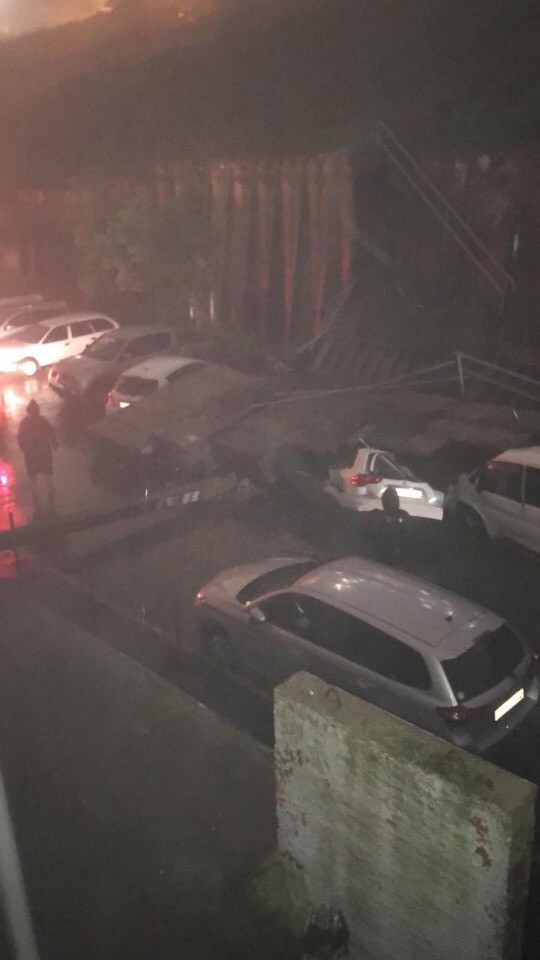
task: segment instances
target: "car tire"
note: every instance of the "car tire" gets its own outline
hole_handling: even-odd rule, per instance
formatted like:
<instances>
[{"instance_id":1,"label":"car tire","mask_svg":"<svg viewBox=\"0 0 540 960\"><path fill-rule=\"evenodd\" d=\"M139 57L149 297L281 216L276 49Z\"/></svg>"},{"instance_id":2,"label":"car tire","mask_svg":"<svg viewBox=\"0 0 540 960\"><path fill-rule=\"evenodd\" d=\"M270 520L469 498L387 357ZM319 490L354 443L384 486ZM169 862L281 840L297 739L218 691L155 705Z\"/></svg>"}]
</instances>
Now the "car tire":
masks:
<instances>
[{"instance_id":1,"label":"car tire","mask_svg":"<svg viewBox=\"0 0 540 960\"><path fill-rule=\"evenodd\" d=\"M202 648L204 656L216 666L223 670L234 670L237 665L237 658L234 646L227 632L220 626L212 622L208 622L203 625L201 632L202 640Z\"/></svg>"},{"instance_id":2,"label":"car tire","mask_svg":"<svg viewBox=\"0 0 540 960\"><path fill-rule=\"evenodd\" d=\"M488 533L486 526L482 518L478 512L464 504L458 504L456 508L454 516L459 529L471 536L479 539L487 537Z\"/></svg>"},{"instance_id":3,"label":"car tire","mask_svg":"<svg viewBox=\"0 0 540 960\"><path fill-rule=\"evenodd\" d=\"M40 368L40 366L36 359L32 357L27 357L22 360L18 365L18 370L26 376L31 377L36 375Z\"/></svg>"}]
</instances>

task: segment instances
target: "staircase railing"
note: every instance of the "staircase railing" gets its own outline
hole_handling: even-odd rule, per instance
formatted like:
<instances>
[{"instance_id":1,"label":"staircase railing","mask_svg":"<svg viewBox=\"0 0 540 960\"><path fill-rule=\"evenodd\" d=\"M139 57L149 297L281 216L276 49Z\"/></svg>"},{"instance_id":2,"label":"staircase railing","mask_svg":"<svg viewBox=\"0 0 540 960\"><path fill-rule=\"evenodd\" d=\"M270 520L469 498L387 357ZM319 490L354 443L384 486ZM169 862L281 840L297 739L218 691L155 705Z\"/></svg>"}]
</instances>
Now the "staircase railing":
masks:
<instances>
[{"instance_id":1,"label":"staircase railing","mask_svg":"<svg viewBox=\"0 0 540 960\"><path fill-rule=\"evenodd\" d=\"M465 253L468 258L489 283L496 289L503 299L508 287L515 288L515 280L505 267L499 262L477 236L473 230L431 180L412 155L405 147L386 123L378 120L376 134L379 144L391 161L450 235Z\"/></svg>"}]
</instances>

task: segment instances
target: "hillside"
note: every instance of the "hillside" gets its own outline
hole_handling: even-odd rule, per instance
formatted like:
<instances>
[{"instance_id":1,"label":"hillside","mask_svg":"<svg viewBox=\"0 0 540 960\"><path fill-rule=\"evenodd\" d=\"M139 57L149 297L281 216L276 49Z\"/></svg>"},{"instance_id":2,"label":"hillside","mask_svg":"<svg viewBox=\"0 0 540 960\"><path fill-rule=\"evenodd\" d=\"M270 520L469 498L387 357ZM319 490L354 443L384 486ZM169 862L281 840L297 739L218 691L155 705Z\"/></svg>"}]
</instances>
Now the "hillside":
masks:
<instances>
[{"instance_id":1,"label":"hillside","mask_svg":"<svg viewBox=\"0 0 540 960\"><path fill-rule=\"evenodd\" d=\"M0 65L0 98L3 126L8 134L3 168L24 183L47 183L94 172L129 170L151 159L195 155L237 155L304 151L339 146L361 146L369 141L373 120L382 116L412 140L427 147L449 139L454 145L528 139L535 135L539 92L536 60L539 21L537 3L521 0L509 6L506 0L454 0L411 0L406 5L400 0L315 0L274 7L279 15L269 16L266 0L253 7L241 0L199 20L128 18L121 27L111 14L3 44ZM1 92L16 88L15 98Z\"/></svg>"}]
</instances>

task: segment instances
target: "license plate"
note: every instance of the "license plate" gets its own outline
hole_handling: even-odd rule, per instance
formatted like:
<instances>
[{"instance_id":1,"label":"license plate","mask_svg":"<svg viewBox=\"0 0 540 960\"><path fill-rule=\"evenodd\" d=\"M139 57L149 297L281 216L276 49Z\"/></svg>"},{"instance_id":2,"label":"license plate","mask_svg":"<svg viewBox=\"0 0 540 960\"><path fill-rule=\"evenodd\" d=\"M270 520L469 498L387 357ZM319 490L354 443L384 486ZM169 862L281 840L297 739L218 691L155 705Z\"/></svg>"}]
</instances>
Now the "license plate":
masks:
<instances>
[{"instance_id":1,"label":"license plate","mask_svg":"<svg viewBox=\"0 0 540 960\"><path fill-rule=\"evenodd\" d=\"M403 498L418 499L422 499L422 491L412 488L396 488L397 495Z\"/></svg>"},{"instance_id":2,"label":"license plate","mask_svg":"<svg viewBox=\"0 0 540 960\"><path fill-rule=\"evenodd\" d=\"M127 402L120 401L119 403L119 407L122 408L127 408L130 404Z\"/></svg>"},{"instance_id":3,"label":"license plate","mask_svg":"<svg viewBox=\"0 0 540 960\"><path fill-rule=\"evenodd\" d=\"M525 698L524 689L520 689L515 694L502 704L495 710L494 717L495 721L499 720Z\"/></svg>"}]
</instances>

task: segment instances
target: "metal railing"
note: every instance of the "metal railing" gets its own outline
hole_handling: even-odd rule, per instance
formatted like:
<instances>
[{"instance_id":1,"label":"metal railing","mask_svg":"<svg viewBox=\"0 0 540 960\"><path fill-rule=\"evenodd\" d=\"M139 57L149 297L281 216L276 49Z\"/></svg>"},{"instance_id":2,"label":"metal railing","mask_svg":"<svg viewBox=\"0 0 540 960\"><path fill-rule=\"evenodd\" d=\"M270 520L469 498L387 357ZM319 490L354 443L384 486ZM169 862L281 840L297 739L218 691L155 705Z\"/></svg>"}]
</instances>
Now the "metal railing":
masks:
<instances>
[{"instance_id":1,"label":"metal railing","mask_svg":"<svg viewBox=\"0 0 540 960\"><path fill-rule=\"evenodd\" d=\"M515 288L515 281L513 277L476 235L470 226L435 185L412 155L405 147L386 123L380 120L377 123L377 141L388 157L430 210L465 253L469 259L489 283L504 297L508 286Z\"/></svg>"}]
</instances>

